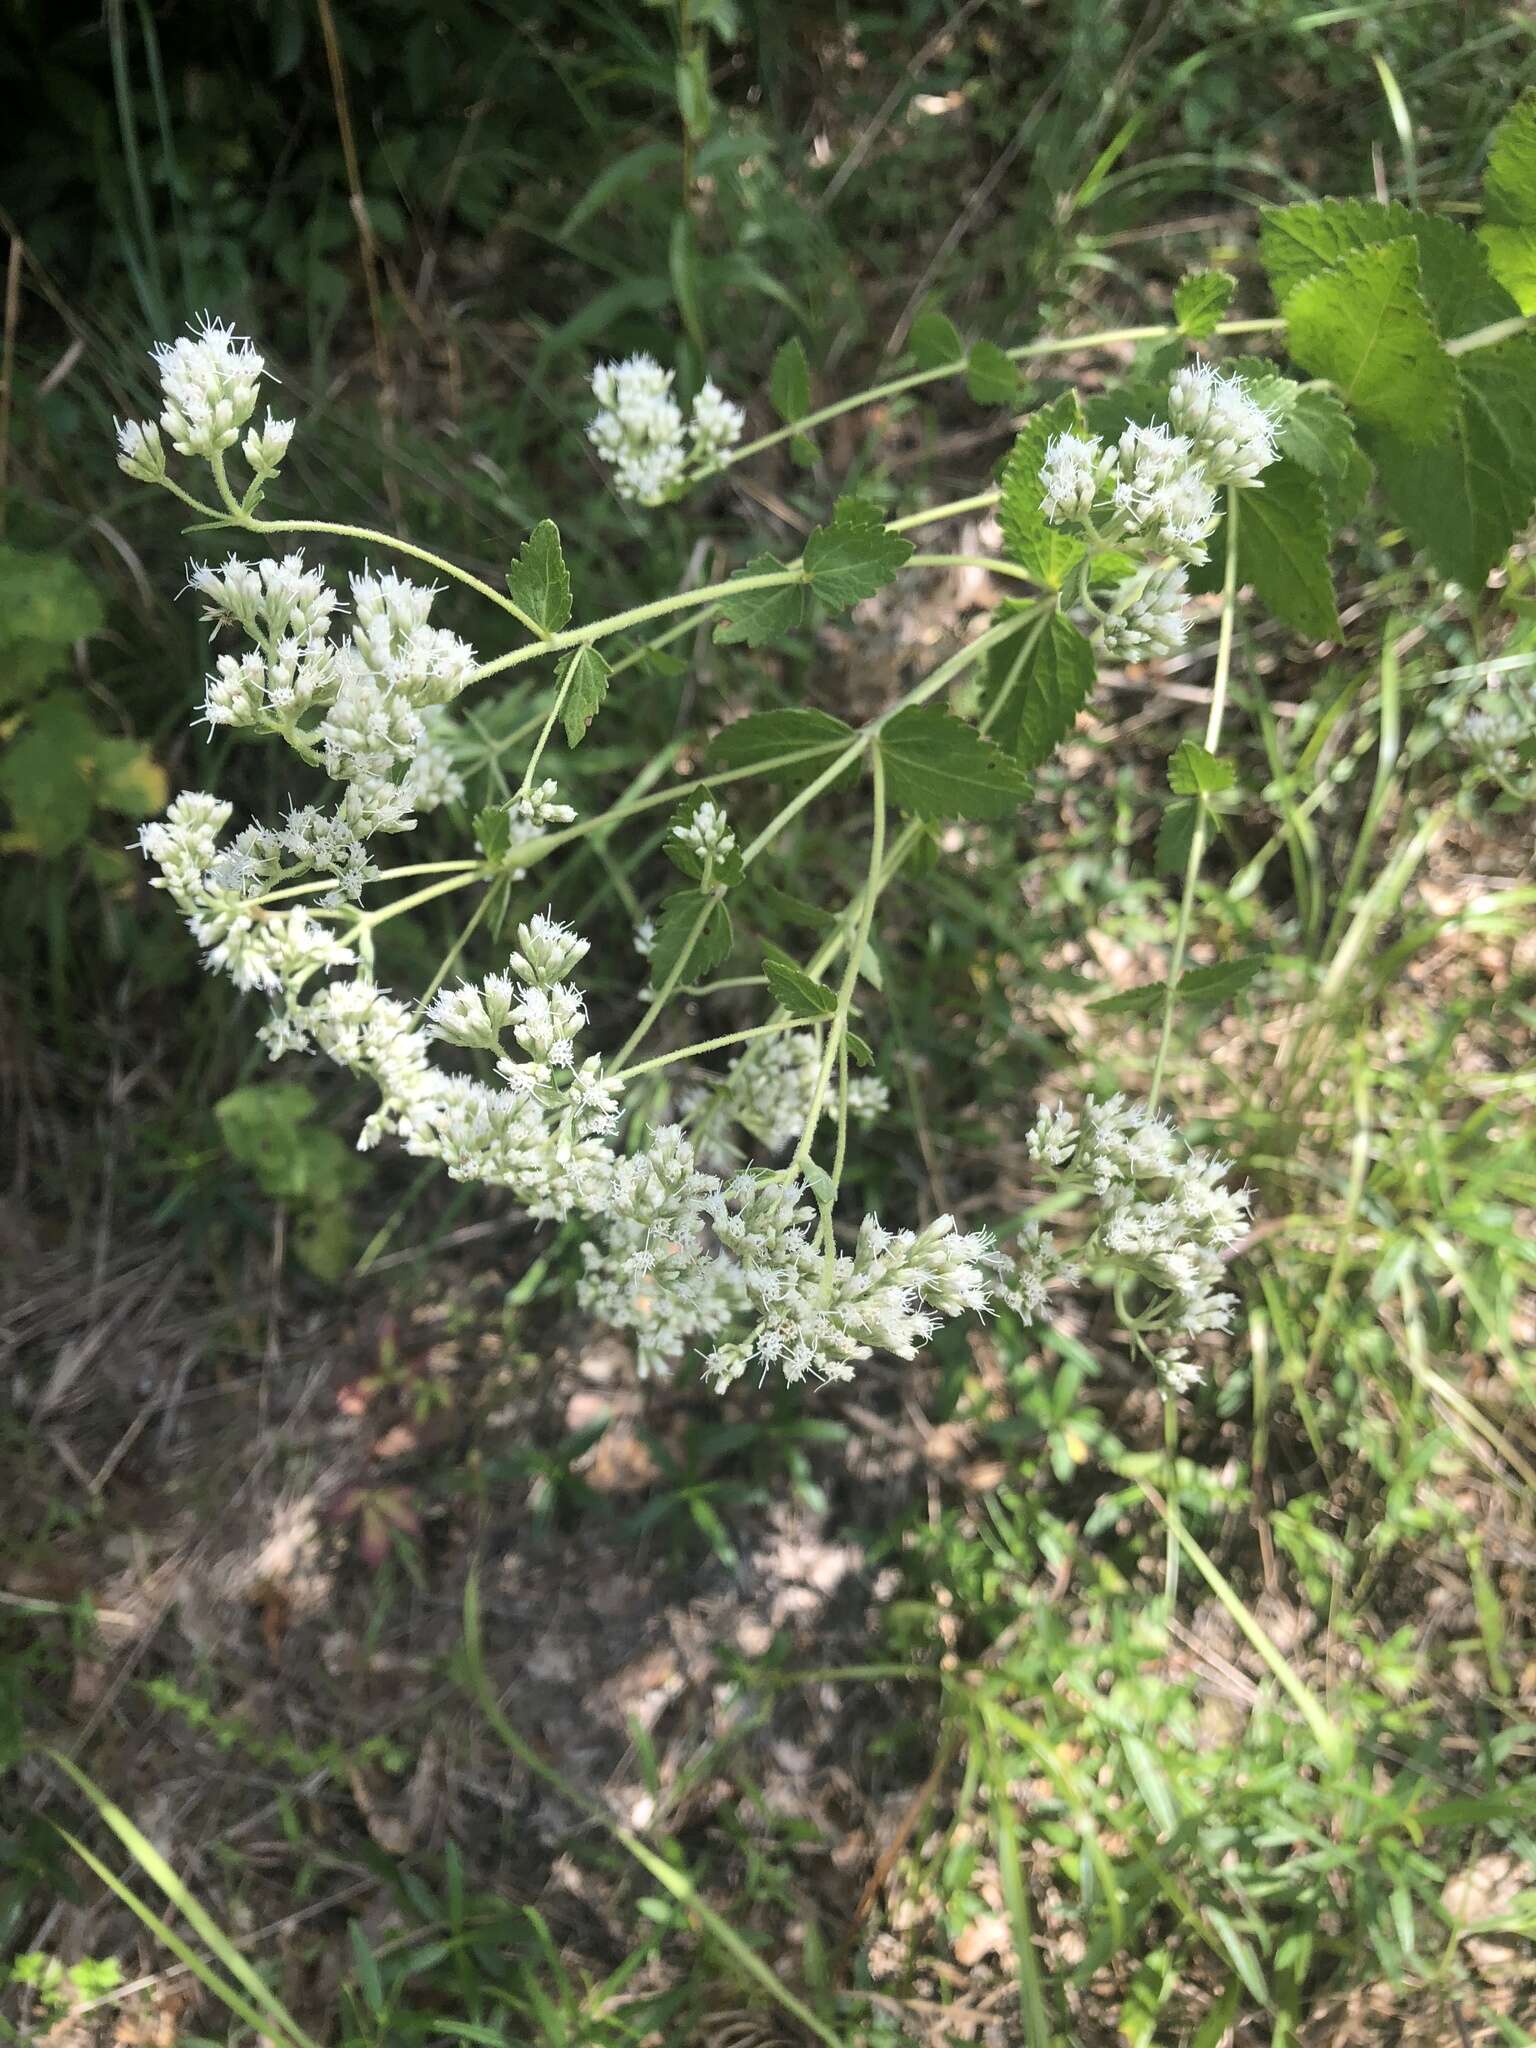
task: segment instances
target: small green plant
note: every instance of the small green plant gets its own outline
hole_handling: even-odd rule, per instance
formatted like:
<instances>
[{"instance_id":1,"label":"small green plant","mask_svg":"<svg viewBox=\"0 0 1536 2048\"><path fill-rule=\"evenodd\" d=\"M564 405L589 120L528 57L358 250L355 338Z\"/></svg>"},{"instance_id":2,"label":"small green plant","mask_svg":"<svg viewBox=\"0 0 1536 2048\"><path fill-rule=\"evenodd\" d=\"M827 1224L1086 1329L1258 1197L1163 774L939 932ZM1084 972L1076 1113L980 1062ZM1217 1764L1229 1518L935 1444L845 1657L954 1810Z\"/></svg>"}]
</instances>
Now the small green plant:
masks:
<instances>
[{"instance_id":1,"label":"small green plant","mask_svg":"<svg viewBox=\"0 0 1536 2048\"><path fill-rule=\"evenodd\" d=\"M317 1105L313 1093L300 1083L276 1082L236 1089L214 1106L224 1144L231 1157L252 1170L263 1193L293 1209L296 1221L295 1244L302 1263L321 1280L337 1280L351 1263L355 1240L347 1199L361 1177L360 1162L334 1131L312 1121Z\"/></svg>"},{"instance_id":2,"label":"small green plant","mask_svg":"<svg viewBox=\"0 0 1536 2048\"><path fill-rule=\"evenodd\" d=\"M142 743L112 735L98 724L85 692L66 681L72 647L101 631L104 616L94 586L67 556L23 551L0 543L0 797L9 813L9 826L0 831L0 850L48 858L76 849L107 819L143 820L163 810L168 790L165 773ZM130 873L119 849L104 838L89 849L103 880L123 881Z\"/></svg>"}]
</instances>

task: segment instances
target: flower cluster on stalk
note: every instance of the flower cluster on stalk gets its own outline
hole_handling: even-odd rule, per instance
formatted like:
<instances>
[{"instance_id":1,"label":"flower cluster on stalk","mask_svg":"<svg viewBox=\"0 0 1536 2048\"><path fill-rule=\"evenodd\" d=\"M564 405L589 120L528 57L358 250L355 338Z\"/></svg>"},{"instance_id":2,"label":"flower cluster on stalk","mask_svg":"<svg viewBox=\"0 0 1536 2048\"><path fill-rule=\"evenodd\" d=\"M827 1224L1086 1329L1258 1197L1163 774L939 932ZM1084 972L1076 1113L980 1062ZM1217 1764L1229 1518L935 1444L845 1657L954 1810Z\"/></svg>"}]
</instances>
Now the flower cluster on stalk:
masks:
<instances>
[{"instance_id":1,"label":"flower cluster on stalk","mask_svg":"<svg viewBox=\"0 0 1536 2048\"><path fill-rule=\"evenodd\" d=\"M586 428L589 441L612 470L616 494L649 507L666 503L687 485L717 468L722 456L740 440L745 414L707 378L694 399L687 422L673 393L674 372L664 369L650 355L638 354L622 361L599 364L592 376L592 391L599 408Z\"/></svg>"},{"instance_id":2,"label":"flower cluster on stalk","mask_svg":"<svg viewBox=\"0 0 1536 2048\"><path fill-rule=\"evenodd\" d=\"M1261 473L1276 458L1276 422L1237 376L1202 362L1183 367L1172 377L1166 400L1169 422L1129 423L1112 446L1096 434L1058 433L1048 442L1040 471L1041 509L1051 523L1077 529L1089 543L1088 571L1096 555L1132 556L1136 565L1104 591L1095 590L1088 572L1080 580L1080 598L1095 620L1095 644L1105 660L1128 662L1173 654L1184 644L1188 567L1207 560L1206 544L1218 521L1220 489L1261 488Z\"/></svg>"},{"instance_id":3,"label":"flower cluster on stalk","mask_svg":"<svg viewBox=\"0 0 1536 2048\"><path fill-rule=\"evenodd\" d=\"M141 832L141 846L212 968L269 1003L260 1035L271 1057L321 1055L371 1084L378 1098L358 1137L364 1150L388 1139L460 1180L503 1189L533 1218L583 1222L581 1302L633 1336L642 1372L671 1372L693 1351L714 1387L779 1373L789 1383L844 1380L876 1350L910 1359L949 1321L1003 1303L1034 1319L1087 1267L1110 1271L1128 1328L1174 1392L1192 1383L1195 1367L1165 1341L1227 1327L1234 1303L1222 1289L1223 1254L1242 1233L1248 1196L1225 1187L1227 1164L1190 1150L1168 1123L1121 1099L1041 1115L1028 1146L1056 1195L1075 1194L1089 1219L1068 1251L1051 1234L1027 1229L1011 1251L943 1214L919 1230L887 1228L874 1214L840 1233L828 1177L809 1162L819 1121L874 1121L889 1107L883 1082L842 1072L829 1090L828 1018L776 1015L722 1070L678 1098L673 1119L639 1127L625 1068L591 1047L580 970L589 943L548 912L526 915L499 971L436 990L423 1005L402 1000L374 978L373 925L411 903L363 910L364 890L382 881L368 843L461 794L446 709L476 676L475 651L431 620L436 591L390 573L352 575L346 603L323 569L293 555L192 565L188 582L211 626L248 644L217 656L201 712L206 724L278 737L309 767L342 786L334 808L294 804L279 823L234 832L228 802L189 790ZM1062 514L1191 557L1220 481L1261 463L1260 433L1224 388L1191 387L1177 401L1190 438L1163 428L1130 430L1118 453L1063 436L1047 456L1047 492ZM135 477L168 484L164 444L208 462L235 525L288 449L290 423L251 427L264 366L258 353L219 322L156 351L164 402L159 423L130 422L119 430L120 462ZM639 358L599 373L613 427L603 435L639 496L675 473L655 454L683 437L668 375ZM708 889L741 856L725 809L705 796L671 827L669 852ZM522 878L518 850L575 814L530 766L497 871L507 885ZM707 385L693 409L692 461L711 461L740 434L740 414ZM1123 614L1150 643L1178 601L1169 572L1149 563ZM238 506L222 460L243 431L251 485ZM770 1158L795 1149L781 1168L750 1164L732 1132Z\"/></svg>"}]
</instances>

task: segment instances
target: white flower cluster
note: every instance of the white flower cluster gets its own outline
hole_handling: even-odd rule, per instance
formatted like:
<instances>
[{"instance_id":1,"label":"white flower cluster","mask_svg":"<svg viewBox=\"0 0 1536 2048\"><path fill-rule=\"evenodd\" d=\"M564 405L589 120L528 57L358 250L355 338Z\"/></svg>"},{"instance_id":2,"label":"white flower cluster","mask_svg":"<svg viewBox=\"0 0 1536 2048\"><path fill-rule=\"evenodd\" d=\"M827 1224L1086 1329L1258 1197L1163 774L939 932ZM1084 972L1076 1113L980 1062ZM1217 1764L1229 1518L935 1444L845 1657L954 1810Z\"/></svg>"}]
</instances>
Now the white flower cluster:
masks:
<instances>
[{"instance_id":1,"label":"white flower cluster","mask_svg":"<svg viewBox=\"0 0 1536 2048\"><path fill-rule=\"evenodd\" d=\"M1085 585L1084 600L1095 617L1098 646L1104 659L1127 662L1175 653L1185 637L1186 565L1203 562L1218 515L1218 487L1259 487L1260 474L1276 457L1274 420L1235 376L1198 362L1175 373L1166 401L1173 424L1128 424L1113 447L1095 435L1064 433L1050 438L1040 470L1042 512L1054 524L1079 527L1095 551L1137 554L1146 560L1116 583L1103 604Z\"/></svg>"},{"instance_id":2,"label":"white flower cluster","mask_svg":"<svg viewBox=\"0 0 1536 2048\"><path fill-rule=\"evenodd\" d=\"M617 495L651 507L670 500L688 483L711 472L741 437L745 414L707 379L695 398L687 425L671 389L675 375L642 353L617 363L600 363L590 380L599 409L587 426L588 439L611 468Z\"/></svg>"},{"instance_id":3,"label":"white flower cluster","mask_svg":"<svg viewBox=\"0 0 1536 2048\"><path fill-rule=\"evenodd\" d=\"M338 808L329 816L311 808L293 812L268 849L298 864L270 866L260 878L267 886L298 873L331 874L344 895L354 898L374 871L365 846L370 835L411 830L417 816L463 795L463 785L453 766L450 729L440 712L472 679L475 651L457 636L429 622L436 591L391 574L351 576L352 630L345 639L328 637L340 601L322 571L295 555L252 563L231 557L220 566L191 565L188 585L202 598L206 620L241 631L256 644L241 655L221 654L207 680L203 716L208 724L278 734L305 759L348 787Z\"/></svg>"},{"instance_id":4,"label":"white flower cluster","mask_svg":"<svg viewBox=\"0 0 1536 2048\"><path fill-rule=\"evenodd\" d=\"M1458 749L1513 796L1528 800L1536 797L1536 685L1529 674L1512 673L1490 680L1450 701L1446 708L1452 739Z\"/></svg>"},{"instance_id":5,"label":"white flower cluster","mask_svg":"<svg viewBox=\"0 0 1536 2048\"><path fill-rule=\"evenodd\" d=\"M161 381L162 405L159 423L129 421L118 426L119 465L129 474L143 481L160 482L167 472L161 429L179 453L214 462L237 443L255 413L265 362L258 352L226 323L205 315L191 332L151 350ZM282 464L294 431L294 422L275 419L269 410L262 427L249 429L241 450L259 480L272 476Z\"/></svg>"},{"instance_id":6,"label":"white flower cluster","mask_svg":"<svg viewBox=\"0 0 1536 2048\"><path fill-rule=\"evenodd\" d=\"M786 1032L757 1041L730 1063L723 1076L709 1086L697 1088L678 1107L701 1159L715 1167L737 1164L741 1155L728 1134L736 1126L766 1154L781 1154L799 1142L810 1116L820 1065L820 1045L809 1033ZM876 1076L856 1074L849 1079L847 1100L850 1118L867 1127L877 1122L889 1110L888 1086ZM831 1089L822 1096L821 1116L830 1119L837 1117L837 1100Z\"/></svg>"},{"instance_id":7,"label":"white flower cluster","mask_svg":"<svg viewBox=\"0 0 1536 2048\"><path fill-rule=\"evenodd\" d=\"M737 843L725 812L714 801L705 799L687 820L675 827L673 835L683 847L692 852L703 866L717 868L735 849Z\"/></svg>"},{"instance_id":8,"label":"white flower cluster","mask_svg":"<svg viewBox=\"0 0 1536 2048\"><path fill-rule=\"evenodd\" d=\"M1077 1285L1085 1270L1109 1267L1133 1337L1154 1360L1164 1385L1178 1393L1198 1381L1199 1371L1182 1348L1153 1353L1148 1336L1186 1337L1229 1329L1237 1298L1224 1290L1224 1253L1246 1233L1250 1191L1226 1187L1230 1163L1188 1146L1171 1121L1117 1095L1087 1104L1080 1119L1063 1108L1041 1108L1027 1140L1028 1152L1056 1191L1074 1195L1091 1217L1069 1253L1059 1248L1054 1233L1031 1226L1016 1245L1013 1267L998 1296L1031 1321L1045 1315L1053 1287ZM1127 1302L1132 1291L1142 1297L1132 1309Z\"/></svg>"}]
</instances>

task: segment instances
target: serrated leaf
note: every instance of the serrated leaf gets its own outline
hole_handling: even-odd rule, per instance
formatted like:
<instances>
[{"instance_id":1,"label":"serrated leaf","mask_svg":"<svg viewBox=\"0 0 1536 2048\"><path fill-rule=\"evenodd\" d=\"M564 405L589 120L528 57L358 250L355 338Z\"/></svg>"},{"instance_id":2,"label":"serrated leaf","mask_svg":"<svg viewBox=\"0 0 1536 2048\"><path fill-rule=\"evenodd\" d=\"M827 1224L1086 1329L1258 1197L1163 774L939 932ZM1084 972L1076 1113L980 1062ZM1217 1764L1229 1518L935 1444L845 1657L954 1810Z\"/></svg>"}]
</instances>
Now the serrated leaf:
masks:
<instances>
[{"instance_id":1,"label":"serrated leaf","mask_svg":"<svg viewBox=\"0 0 1536 2048\"><path fill-rule=\"evenodd\" d=\"M1486 219L1478 234L1494 274L1525 314L1536 312L1536 93L1526 93L1496 129L1482 186Z\"/></svg>"},{"instance_id":2,"label":"serrated leaf","mask_svg":"<svg viewBox=\"0 0 1536 2048\"><path fill-rule=\"evenodd\" d=\"M1184 974L1177 985L1176 999L1179 1003L1212 1004L1224 1001L1248 986L1267 963L1267 955L1248 955L1192 969ZM1096 1000L1090 1007L1097 1014L1147 1014L1160 1008L1168 992L1166 979Z\"/></svg>"},{"instance_id":3,"label":"serrated leaf","mask_svg":"<svg viewBox=\"0 0 1536 2048\"><path fill-rule=\"evenodd\" d=\"M1485 252L1471 235L1451 221L1393 203L1386 206L1358 200L1331 200L1292 207L1262 209L1260 253L1281 309L1289 313L1288 299L1300 284L1363 251L1409 237L1417 247L1421 289L1439 333L1448 338L1512 314L1517 308L1491 272Z\"/></svg>"},{"instance_id":4,"label":"serrated leaf","mask_svg":"<svg viewBox=\"0 0 1536 2048\"><path fill-rule=\"evenodd\" d=\"M1213 754L1197 742L1185 740L1176 750L1170 761L1168 776L1170 790L1178 797L1209 798L1230 790L1235 785L1235 771L1229 762Z\"/></svg>"},{"instance_id":5,"label":"serrated leaf","mask_svg":"<svg viewBox=\"0 0 1536 2048\"><path fill-rule=\"evenodd\" d=\"M1536 338L1523 336L1460 358L1456 366L1459 405L1449 433L1436 447L1415 449L1391 434L1373 434L1368 441L1390 509L1442 574L1476 592L1527 524L1536 496Z\"/></svg>"},{"instance_id":6,"label":"serrated leaf","mask_svg":"<svg viewBox=\"0 0 1536 2048\"><path fill-rule=\"evenodd\" d=\"M758 883L754 893L754 900L787 922L793 924L802 924L816 930L826 930L837 922L832 913L769 883Z\"/></svg>"},{"instance_id":7,"label":"serrated leaf","mask_svg":"<svg viewBox=\"0 0 1536 2048\"><path fill-rule=\"evenodd\" d=\"M831 610L843 610L878 591L896 575L913 551L913 544L903 536L887 533L878 508L868 501L849 496L838 499L831 522L810 535L803 553L804 570L817 598Z\"/></svg>"},{"instance_id":8,"label":"serrated leaf","mask_svg":"<svg viewBox=\"0 0 1536 2048\"><path fill-rule=\"evenodd\" d=\"M1000 347L989 341L981 340L972 345L967 364L967 391L973 401L981 405L1010 405L1017 397L1020 381L1017 365Z\"/></svg>"},{"instance_id":9,"label":"serrated leaf","mask_svg":"<svg viewBox=\"0 0 1536 2048\"><path fill-rule=\"evenodd\" d=\"M677 971L680 982L708 974L728 956L734 939L730 919L721 902L687 889L666 898L657 914L655 936L649 961L652 985L659 990Z\"/></svg>"},{"instance_id":10,"label":"serrated leaf","mask_svg":"<svg viewBox=\"0 0 1536 2048\"><path fill-rule=\"evenodd\" d=\"M1231 303L1236 287L1236 278L1222 270L1202 270L1186 274L1175 289L1172 308L1181 334L1190 339L1204 339L1213 334Z\"/></svg>"},{"instance_id":11,"label":"serrated leaf","mask_svg":"<svg viewBox=\"0 0 1536 2048\"><path fill-rule=\"evenodd\" d=\"M1032 793L1028 778L1007 753L945 710L918 706L899 713L884 726L879 737L892 802L922 819L959 818L982 820L1004 817Z\"/></svg>"},{"instance_id":12,"label":"serrated leaf","mask_svg":"<svg viewBox=\"0 0 1536 2048\"><path fill-rule=\"evenodd\" d=\"M557 528L552 520L542 520L520 547L518 556L509 566L506 579L511 600L543 631L551 634L563 630L572 615L571 587Z\"/></svg>"},{"instance_id":13,"label":"serrated leaf","mask_svg":"<svg viewBox=\"0 0 1536 2048\"><path fill-rule=\"evenodd\" d=\"M1009 558L1047 589L1060 589L1069 570L1084 554L1084 543L1048 523L1041 509L1042 490L1040 472L1048 442L1057 434L1082 431L1083 422L1075 394L1069 393L1029 416L1016 439L1001 473L999 517Z\"/></svg>"},{"instance_id":14,"label":"serrated leaf","mask_svg":"<svg viewBox=\"0 0 1536 2048\"><path fill-rule=\"evenodd\" d=\"M1290 352L1297 361L1334 384L1350 408L1362 419L1391 430L1409 444L1431 443L1447 431L1456 409L1455 365L1443 351L1418 286L1419 258L1415 241L1405 238L1365 249L1297 286L1285 303Z\"/></svg>"},{"instance_id":15,"label":"serrated leaf","mask_svg":"<svg viewBox=\"0 0 1536 2048\"><path fill-rule=\"evenodd\" d=\"M1313 477L1322 491L1327 524L1331 532L1360 509L1369 486L1371 467L1356 439L1353 424L1340 400L1331 392L1322 389L1291 386L1293 395L1280 417L1277 440L1282 455L1297 463Z\"/></svg>"},{"instance_id":16,"label":"serrated leaf","mask_svg":"<svg viewBox=\"0 0 1536 2048\"><path fill-rule=\"evenodd\" d=\"M780 419L787 423L798 421L810 410L810 381L808 364L803 346L798 337L792 337L781 345L775 355L770 375L770 399Z\"/></svg>"},{"instance_id":17,"label":"serrated leaf","mask_svg":"<svg viewBox=\"0 0 1536 2048\"><path fill-rule=\"evenodd\" d=\"M1193 799L1185 798L1168 804L1160 819L1154 854L1154 869L1160 876L1179 875L1185 871L1191 850L1199 806Z\"/></svg>"},{"instance_id":18,"label":"serrated leaf","mask_svg":"<svg viewBox=\"0 0 1536 2048\"><path fill-rule=\"evenodd\" d=\"M704 859L694 847L678 838L679 828L688 825L705 802L719 805L719 798L707 788L694 791L679 804L669 817L663 843L663 852L680 871L696 882L704 880ZM713 862L711 872L711 884L727 888L737 887L745 878L745 869L739 847L733 847L724 857Z\"/></svg>"},{"instance_id":19,"label":"serrated leaf","mask_svg":"<svg viewBox=\"0 0 1536 2048\"><path fill-rule=\"evenodd\" d=\"M477 813L473 821L475 840L480 850L490 862L496 862L503 858L509 849L511 833L510 820L505 807L485 807Z\"/></svg>"},{"instance_id":20,"label":"serrated leaf","mask_svg":"<svg viewBox=\"0 0 1536 2048\"><path fill-rule=\"evenodd\" d=\"M1321 488L1295 461L1284 457L1264 471L1263 488L1242 493L1237 564L1240 580L1251 583L1268 611L1310 639L1336 638L1341 631L1331 576L1329 556L1329 525Z\"/></svg>"},{"instance_id":21,"label":"serrated leaf","mask_svg":"<svg viewBox=\"0 0 1536 2048\"><path fill-rule=\"evenodd\" d=\"M822 984L814 982L797 967L773 957L766 957L763 964L763 972L771 993L778 1004L796 1018L811 1019L832 1016L838 1007L836 994Z\"/></svg>"},{"instance_id":22,"label":"serrated leaf","mask_svg":"<svg viewBox=\"0 0 1536 2048\"><path fill-rule=\"evenodd\" d=\"M564 692L561 716L568 744L573 748L580 744L606 697L611 666L592 644L585 643L569 652L558 673L559 686Z\"/></svg>"},{"instance_id":23,"label":"serrated leaf","mask_svg":"<svg viewBox=\"0 0 1536 2048\"><path fill-rule=\"evenodd\" d=\"M989 732L1025 772L1039 767L1070 732L1094 685L1096 666L1091 645L1079 629L1058 612L1053 612L1040 630L1018 641L1006 641L993 652L989 673L989 703L1002 688L1008 688L1008 699Z\"/></svg>"},{"instance_id":24,"label":"serrated leaf","mask_svg":"<svg viewBox=\"0 0 1536 2048\"><path fill-rule=\"evenodd\" d=\"M723 644L743 643L754 648L768 644L797 629L804 617L805 585L798 583L731 593L732 578L727 582L721 604L725 615L715 632L715 640ZM766 552L750 560L739 577L752 577L784 571L785 565Z\"/></svg>"},{"instance_id":25,"label":"serrated leaf","mask_svg":"<svg viewBox=\"0 0 1536 2048\"><path fill-rule=\"evenodd\" d=\"M963 339L951 320L939 310L933 310L921 314L910 329L909 346L919 368L926 371L957 366L966 359L966 347Z\"/></svg>"},{"instance_id":26,"label":"serrated leaf","mask_svg":"<svg viewBox=\"0 0 1536 2048\"><path fill-rule=\"evenodd\" d=\"M874 1064L874 1055L869 1043L858 1034L850 1030L845 1030L844 1041L854 1062L861 1067L868 1068Z\"/></svg>"},{"instance_id":27,"label":"serrated leaf","mask_svg":"<svg viewBox=\"0 0 1536 2048\"><path fill-rule=\"evenodd\" d=\"M712 761L723 769L750 769L790 786L813 778L827 769L834 754L848 747L857 737L852 728L829 714L806 706L752 715L728 726L711 742ZM857 778L860 766L855 759L832 786L841 788Z\"/></svg>"}]
</instances>

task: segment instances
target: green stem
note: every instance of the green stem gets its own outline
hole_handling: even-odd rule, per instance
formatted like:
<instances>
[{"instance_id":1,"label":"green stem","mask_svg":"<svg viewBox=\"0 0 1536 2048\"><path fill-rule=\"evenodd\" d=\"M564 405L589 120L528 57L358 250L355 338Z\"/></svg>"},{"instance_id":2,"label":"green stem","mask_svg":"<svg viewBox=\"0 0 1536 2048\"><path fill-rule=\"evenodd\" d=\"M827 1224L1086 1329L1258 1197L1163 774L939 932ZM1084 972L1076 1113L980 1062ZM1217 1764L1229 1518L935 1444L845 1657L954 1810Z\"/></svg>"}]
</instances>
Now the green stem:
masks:
<instances>
[{"instance_id":1,"label":"green stem","mask_svg":"<svg viewBox=\"0 0 1536 2048\"><path fill-rule=\"evenodd\" d=\"M492 879L483 863L476 863L473 872L460 874L430 885L395 902L361 914L357 920L359 929L369 930L429 901L471 885Z\"/></svg>"},{"instance_id":2,"label":"green stem","mask_svg":"<svg viewBox=\"0 0 1536 2048\"><path fill-rule=\"evenodd\" d=\"M925 385L964 374L970 365L968 356L938 366L889 379L816 410L736 448L721 459L716 469L725 469L847 413ZM1005 352L1012 361L1025 361L1048 356L1171 337L1179 330L1166 324L1103 330L1086 336L1049 338L1014 346ZM1214 331L1221 336L1273 331L1287 324L1281 318L1221 322Z\"/></svg>"},{"instance_id":3,"label":"green stem","mask_svg":"<svg viewBox=\"0 0 1536 2048\"><path fill-rule=\"evenodd\" d=\"M1001 501L1001 491L995 489L907 515L887 523L885 531L899 534L926 524L937 523L975 511L990 509Z\"/></svg>"},{"instance_id":4,"label":"green stem","mask_svg":"<svg viewBox=\"0 0 1536 2048\"><path fill-rule=\"evenodd\" d=\"M631 1066L607 1071L605 1077L610 1082L628 1082L639 1076L690 1059L731 1046L796 1029L817 1029L824 1020L785 1018L724 1034L660 1054Z\"/></svg>"},{"instance_id":5,"label":"green stem","mask_svg":"<svg viewBox=\"0 0 1536 2048\"><path fill-rule=\"evenodd\" d=\"M589 625L546 636L538 644L518 648L473 670L469 682L479 682L541 656L584 645L679 611L719 602L724 595L773 588L804 581L803 572L796 568L753 576L737 577L658 599L608 616Z\"/></svg>"},{"instance_id":6,"label":"green stem","mask_svg":"<svg viewBox=\"0 0 1536 2048\"><path fill-rule=\"evenodd\" d=\"M499 607L535 636L536 646L520 652L531 658L555 638L504 593L445 558L404 539L379 530L343 523L303 520L268 520L245 514L234 521L254 534L307 533L350 539L381 548L416 561L447 576Z\"/></svg>"},{"instance_id":7,"label":"green stem","mask_svg":"<svg viewBox=\"0 0 1536 2048\"><path fill-rule=\"evenodd\" d=\"M913 554L903 566L908 569L925 568L979 568L990 574L1022 581L1038 588L1040 581L1021 568L1000 558L961 554Z\"/></svg>"},{"instance_id":8,"label":"green stem","mask_svg":"<svg viewBox=\"0 0 1536 2048\"><path fill-rule=\"evenodd\" d=\"M862 754L868 744L862 732L856 741L839 753L828 766L780 809L744 851L742 855L743 866L748 867L785 827Z\"/></svg>"},{"instance_id":9,"label":"green stem","mask_svg":"<svg viewBox=\"0 0 1536 2048\"><path fill-rule=\"evenodd\" d=\"M1178 986L1189 941L1195 892L1205 845L1206 798L1196 797L1197 806L1165 992L1161 1031L1149 1092L1148 1109L1155 1111L1161 1090L1171 1043ZM1227 487L1226 554L1218 644L1212 695L1203 742L1206 752L1214 754L1219 747L1227 697L1235 626L1238 552L1239 498L1236 488Z\"/></svg>"},{"instance_id":10,"label":"green stem","mask_svg":"<svg viewBox=\"0 0 1536 2048\"><path fill-rule=\"evenodd\" d=\"M626 1061L646 1035L680 984L697 942L720 900L720 892L712 891L701 896L699 909L669 972L633 1031L615 1056L616 1068L622 1072Z\"/></svg>"},{"instance_id":11,"label":"green stem","mask_svg":"<svg viewBox=\"0 0 1536 2048\"><path fill-rule=\"evenodd\" d=\"M884 758L878 746L871 753L874 787L873 819L868 873L831 1024L823 1050L802 1136L786 1172L790 1178L800 1173L810 1157L834 1060L845 1040L854 991L871 929L876 902L881 891L885 849L886 808ZM833 1181L833 1197L838 1189Z\"/></svg>"}]
</instances>

